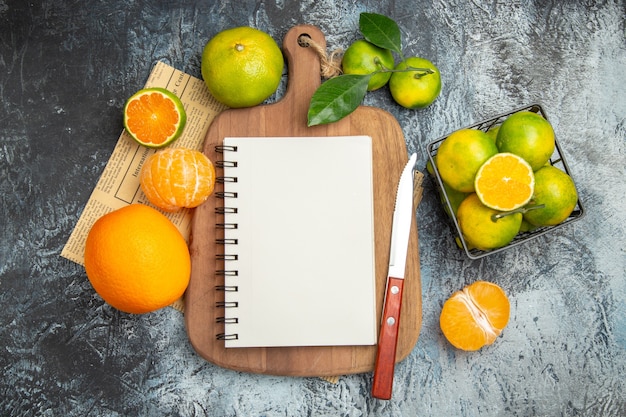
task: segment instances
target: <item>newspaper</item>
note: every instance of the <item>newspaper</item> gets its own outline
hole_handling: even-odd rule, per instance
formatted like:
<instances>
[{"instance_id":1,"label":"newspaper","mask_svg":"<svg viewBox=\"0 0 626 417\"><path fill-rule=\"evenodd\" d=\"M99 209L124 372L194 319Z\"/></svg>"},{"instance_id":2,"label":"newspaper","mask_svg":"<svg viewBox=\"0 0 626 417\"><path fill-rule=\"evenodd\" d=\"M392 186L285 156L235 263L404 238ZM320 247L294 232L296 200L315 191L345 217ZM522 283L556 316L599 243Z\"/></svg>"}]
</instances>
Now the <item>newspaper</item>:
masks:
<instances>
[{"instance_id":1,"label":"newspaper","mask_svg":"<svg viewBox=\"0 0 626 417\"><path fill-rule=\"evenodd\" d=\"M140 188L139 181L139 173L144 162L150 155L154 154L156 150L139 145L123 130L110 158L62 252L60 256L84 266L84 250L86 237L94 222L103 215L116 209L135 203L139 203L151 206ZM162 62L157 62L144 87L162 87L177 95L183 103L187 116L187 123L181 136L170 146L201 149L209 126L216 115L226 108L212 97L203 81L178 70ZM190 232L192 209L184 209L175 213L164 213L175 225L187 241ZM181 310L182 306L180 300L172 306Z\"/></svg>"}]
</instances>

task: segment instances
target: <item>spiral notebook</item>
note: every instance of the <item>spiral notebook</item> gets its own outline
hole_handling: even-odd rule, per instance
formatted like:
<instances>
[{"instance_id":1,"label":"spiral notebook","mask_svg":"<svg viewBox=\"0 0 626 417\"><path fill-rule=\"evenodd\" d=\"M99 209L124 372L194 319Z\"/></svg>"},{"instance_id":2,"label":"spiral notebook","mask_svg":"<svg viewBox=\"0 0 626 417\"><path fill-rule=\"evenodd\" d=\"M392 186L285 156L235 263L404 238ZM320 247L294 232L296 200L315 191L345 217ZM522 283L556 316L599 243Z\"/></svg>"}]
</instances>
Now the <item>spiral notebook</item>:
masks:
<instances>
[{"instance_id":1,"label":"spiral notebook","mask_svg":"<svg viewBox=\"0 0 626 417\"><path fill-rule=\"evenodd\" d=\"M223 161L218 161L218 180L224 184L224 206L218 208L218 228L224 229L224 239L217 239L224 249L224 284L216 289L224 292L224 301L217 304L224 311L217 321L224 324L224 332L215 336L224 341L226 347L268 347L356 345L372 345L376 343L375 259L373 197L372 140L369 136L342 136L333 137L226 137L216 150L222 153Z\"/></svg>"}]
</instances>

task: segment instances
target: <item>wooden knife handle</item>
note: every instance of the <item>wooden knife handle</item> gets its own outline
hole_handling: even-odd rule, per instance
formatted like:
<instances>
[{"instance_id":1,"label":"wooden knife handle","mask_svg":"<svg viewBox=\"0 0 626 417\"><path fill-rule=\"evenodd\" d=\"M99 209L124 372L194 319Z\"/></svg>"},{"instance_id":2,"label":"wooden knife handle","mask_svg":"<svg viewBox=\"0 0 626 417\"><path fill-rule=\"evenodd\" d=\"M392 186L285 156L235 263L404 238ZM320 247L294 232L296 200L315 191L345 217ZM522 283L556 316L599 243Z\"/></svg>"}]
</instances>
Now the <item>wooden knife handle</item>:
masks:
<instances>
[{"instance_id":1,"label":"wooden knife handle","mask_svg":"<svg viewBox=\"0 0 626 417\"><path fill-rule=\"evenodd\" d=\"M391 398L398 336L404 279L389 277L387 282L387 286L385 296L384 307L379 336L372 388L372 395L377 398L387 400Z\"/></svg>"}]
</instances>

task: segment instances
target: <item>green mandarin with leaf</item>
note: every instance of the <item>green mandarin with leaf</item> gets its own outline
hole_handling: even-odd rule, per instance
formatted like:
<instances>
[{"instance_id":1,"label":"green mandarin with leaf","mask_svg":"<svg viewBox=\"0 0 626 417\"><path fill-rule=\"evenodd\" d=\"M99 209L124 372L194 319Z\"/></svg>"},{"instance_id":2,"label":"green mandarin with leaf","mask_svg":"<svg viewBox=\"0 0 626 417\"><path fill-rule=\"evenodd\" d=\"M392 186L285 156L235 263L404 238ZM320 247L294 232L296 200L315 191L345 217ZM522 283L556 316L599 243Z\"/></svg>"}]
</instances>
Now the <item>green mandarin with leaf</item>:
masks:
<instances>
[{"instance_id":1,"label":"green mandarin with leaf","mask_svg":"<svg viewBox=\"0 0 626 417\"><path fill-rule=\"evenodd\" d=\"M394 53L398 55L401 63L406 63L407 59L402 55L401 31L395 21L383 15L372 13L361 13L359 20L359 29L366 42L376 48L377 52L365 52L365 48L361 48L363 54L372 56L378 54L378 61L367 71L353 71L349 68L356 59L350 51L348 69L344 74L329 79L322 83L313 95L309 107L307 118L308 126L332 123L342 119L354 111L362 102L368 92L379 88L386 84L380 80L393 78L394 74L407 73L423 78L421 82L409 84L406 88L411 89L418 88L422 89L427 75L433 75L427 80L437 80L439 87L431 89L437 93L427 101L422 101L418 106L399 103L405 107L412 108L424 107L428 105L438 96L440 89L439 70L432 64L424 68L407 65L397 65L391 68L393 63L387 58ZM408 60L413 60L419 57L412 57ZM356 66L364 67L363 63ZM364 41L359 39L355 43ZM429 62L425 60L417 62Z\"/></svg>"}]
</instances>

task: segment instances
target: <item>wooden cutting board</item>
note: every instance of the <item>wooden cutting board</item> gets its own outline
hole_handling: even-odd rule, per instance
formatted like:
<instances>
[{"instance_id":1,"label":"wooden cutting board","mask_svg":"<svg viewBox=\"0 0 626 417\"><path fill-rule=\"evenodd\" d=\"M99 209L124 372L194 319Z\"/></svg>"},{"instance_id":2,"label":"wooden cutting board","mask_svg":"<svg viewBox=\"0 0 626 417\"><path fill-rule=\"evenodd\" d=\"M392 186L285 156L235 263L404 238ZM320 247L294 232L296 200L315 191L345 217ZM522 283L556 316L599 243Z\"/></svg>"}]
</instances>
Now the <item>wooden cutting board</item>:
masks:
<instances>
[{"instance_id":1,"label":"wooden cutting board","mask_svg":"<svg viewBox=\"0 0 626 417\"><path fill-rule=\"evenodd\" d=\"M368 135L373 138L373 156L377 307L379 320L381 315L389 256L392 216L398 179L408 157L402 130L393 116L378 108L360 106L352 114L333 124L311 127L307 127L307 115L310 98L321 83L319 57L312 47L301 46L297 40L302 36L308 36L325 51L326 45L324 35L317 27L307 25L293 27L286 35L283 44L283 51L288 65L288 84L284 97L276 103L249 108L225 110L215 118L208 130L203 151L213 161L221 160L221 154L215 153L215 146L220 144L225 136L321 136ZM216 340L216 334L223 332L223 324L216 324L216 318L222 312L215 307L216 301L223 301L223 294L215 290L215 285L223 285L223 277L217 276L214 271L224 269L224 262L217 260L215 255L220 253L220 247L214 242L224 234L215 228L215 210L223 201L214 196L195 210L191 228L190 247L192 265L191 280L185 296L185 319L189 338L196 352L208 361L222 367L240 371L265 374L303 376L330 376L373 371L377 346L286 347L282 348L224 348L224 342ZM417 228L413 217L407 263L405 287L396 362L404 359L411 351L417 341L421 325L421 291ZM333 304L319 307L333 310ZM217 185L216 192L224 188Z\"/></svg>"}]
</instances>

